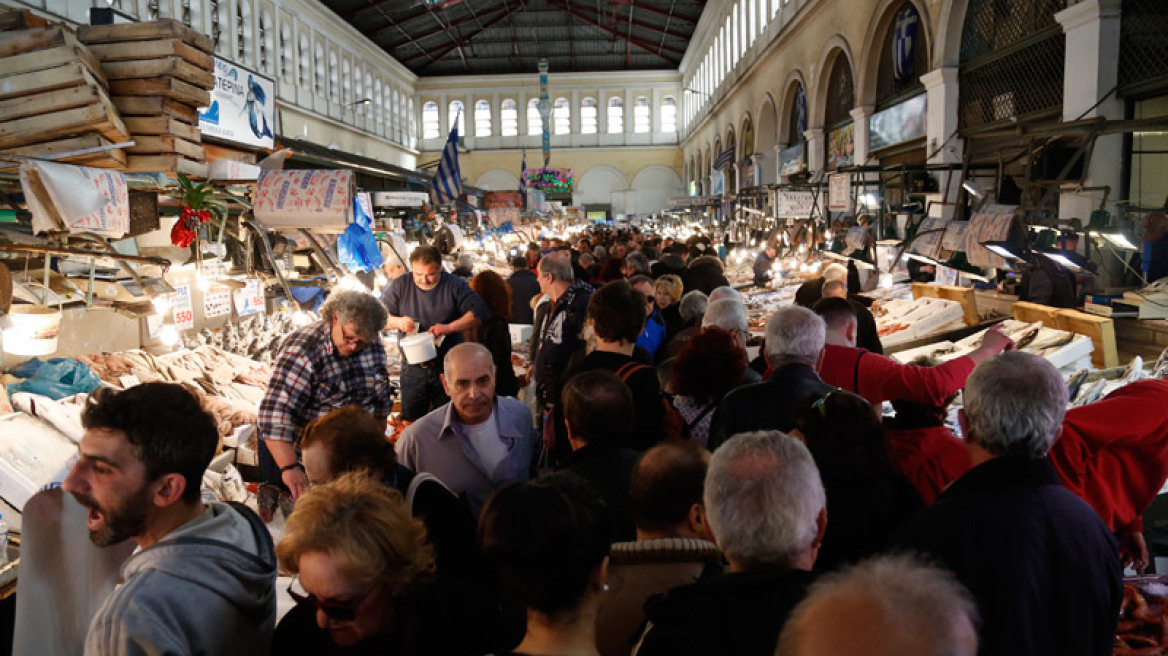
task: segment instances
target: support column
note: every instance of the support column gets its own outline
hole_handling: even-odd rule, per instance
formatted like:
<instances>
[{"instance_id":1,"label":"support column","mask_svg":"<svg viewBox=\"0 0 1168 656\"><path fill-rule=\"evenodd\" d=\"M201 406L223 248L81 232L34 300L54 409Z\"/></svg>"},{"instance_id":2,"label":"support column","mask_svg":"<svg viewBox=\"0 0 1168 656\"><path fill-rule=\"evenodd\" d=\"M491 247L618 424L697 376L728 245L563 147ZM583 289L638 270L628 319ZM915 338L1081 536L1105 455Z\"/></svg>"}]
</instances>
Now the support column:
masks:
<instances>
[{"instance_id":1,"label":"support column","mask_svg":"<svg viewBox=\"0 0 1168 656\"><path fill-rule=\"evenodd\" d=\"M927 116L926 131L926 145L929 164L943 163L960 165L964 152L964 141L955 134L959 124L958 67L942 67L931 71L919 77L926 89ZM929 196L928 200L938 201L945 200L952 202L956 200L962 182L959 171L935 173L940 192ZM952 219L954 213L954 206L935 205L931 215ZM947 190L947 198L941 197Z\"/></svg>"},{"instance_id":2,"label":"support column","mask_svg":"<svg viewBox=\"0 0 1168 656\"><path fill-rule=\"evenodd\" d=\"M1099 99L1117 85L1120 36L1120 0L1084 0L1054 15L1066 34L1066 45L1063 106L1063 121L1069 121L1081 118L1101 117L1111 120L1124 118L1124 105L1113 93L1100 104ZM1111 198L1116 198L1122 184L1123 137L1118 133L1097 138L1083 186L1111 186ZM1091 211L1099 206L1101 193L1086 194L1071 191L1060 194L1059 219L1079 218L1085 225Z\"/></svg>"},{"instance_id":3,"label":"support column","mask_svg":"<svg viewBox=\"0 0 1168 656\"><path fill-rule=\"evenodd\" d=\"M825 131L821 128L813 128L804 132L804 136L806 140L806 156L808 171L812 174L824 171L825 149Z\"/></svg>"},{"instance_id":4,"label":"support column","mask_svg":"<svg viewBox=\"0 0 1168 656\"><path fill-rule=\"evenodd\" d=\"M874 105L862 105L849 111L854 123L853 133L854 139L854 164L858 166L868 165L869 151L869 119L874 112Z\"/></svg>"}]
</instances>

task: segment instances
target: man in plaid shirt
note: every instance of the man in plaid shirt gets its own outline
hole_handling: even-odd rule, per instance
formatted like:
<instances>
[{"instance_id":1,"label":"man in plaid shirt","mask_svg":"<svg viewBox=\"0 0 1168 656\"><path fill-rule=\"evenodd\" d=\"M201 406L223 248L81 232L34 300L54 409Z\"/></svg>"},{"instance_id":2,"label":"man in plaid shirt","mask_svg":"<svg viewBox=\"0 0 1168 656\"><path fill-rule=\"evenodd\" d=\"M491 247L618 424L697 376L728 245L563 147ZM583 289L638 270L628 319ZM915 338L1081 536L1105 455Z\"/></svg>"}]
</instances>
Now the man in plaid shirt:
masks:
<instances>
[{"instance_id":1,"label":"man in plaid shirt","mask_svg":"<svg viewBox=\"0 0 1168 656\"><path fill-rule=\"evenodd\" d=\"M308 486L308 480L299 459L298 443L303 429L308 423L338 408L355 405L364 409L383 425L392 409L392 395L387 368L387 357L378 333L387 320L386 310L377 297L358 291L335 291L320 308L322 320L290 333L280 347L273 368L273 373L259 410L258 422L261 433L260 468L266 481L285 484L296 499Z\"/></svg>"}]
</instances>

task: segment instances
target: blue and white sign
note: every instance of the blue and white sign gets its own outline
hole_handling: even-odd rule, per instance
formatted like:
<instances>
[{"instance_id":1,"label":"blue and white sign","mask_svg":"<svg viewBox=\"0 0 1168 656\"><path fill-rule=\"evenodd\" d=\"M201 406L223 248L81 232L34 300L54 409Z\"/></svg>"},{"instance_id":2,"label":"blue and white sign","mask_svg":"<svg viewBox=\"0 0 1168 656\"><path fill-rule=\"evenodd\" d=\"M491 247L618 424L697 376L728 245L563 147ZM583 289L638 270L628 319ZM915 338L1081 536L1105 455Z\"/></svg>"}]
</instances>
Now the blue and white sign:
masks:
<instances>
[{"instance_id":1,"label":"blue and white sign","mask_svg":"<svg viewBox=\"0 0 1168 656\"><path fill-rule=\"evenodd\" d=\"M216 57L215 62L215 87L211 93L211 106L199 110L199 127L202 134L251 146L269 148L274 147L275 84L273 80Z\"/></svg>"}]
</instances>

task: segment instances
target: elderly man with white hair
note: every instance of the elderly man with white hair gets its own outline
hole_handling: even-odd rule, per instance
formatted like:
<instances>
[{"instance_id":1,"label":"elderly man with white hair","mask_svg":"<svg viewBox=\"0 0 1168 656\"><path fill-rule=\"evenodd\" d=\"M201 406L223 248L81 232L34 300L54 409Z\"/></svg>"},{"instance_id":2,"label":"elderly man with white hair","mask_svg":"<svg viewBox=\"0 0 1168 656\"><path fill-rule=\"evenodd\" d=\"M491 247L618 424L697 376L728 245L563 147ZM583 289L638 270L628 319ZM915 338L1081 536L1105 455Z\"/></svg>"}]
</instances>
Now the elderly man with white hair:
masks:
<instances>
[{"instance_id":1,"label":"elderly man with white hair","mask_svg":"<svg viewBox=\"0 0 1168 656\"><path fill-rule=\"evenodd\" d=\"M809 280L803 283L797 291L794 299L796 304L803 307L810 308L823 297L823 289L826 282L831 281L840 281L844 283L846 288L848 273L847 267L837 263L828 264L823 270L821 277Z\"/></svg>"},{"instance_id":2,"label":"elderly man with white hair","mask_svg":"<svg viewBox=\"0 0 1168 656\"><path fill-rule=\"evenodd\" d=\"M823 319L808 309L796 306L778 308L768 321L765 338L766 360L772 371L771 376L764 382L742 386L732 391L723 398L712 419L708 448L715 449L730 436L740 432L759 430L791 431L796 425L796 414L800 406L835 389L820 378L817 371L824 354L826 328Z\"/></svg>"},{"instance_id":3,"label":"elderly man with white hair","mask_svg":"<svg viewBox=\"0 0 1168 656\"><path fill-rule=\"evenodd\" d=\"M495 393L495 367L490 351L481 344L464 342L450 349L443 361L444 371L440 379L451 402L432 411L405 429L396 444L397 461L415 472L432 474L456 494L467 499L476 517L492 492L504 483L527 480L531 476L535 445L531 414L524 403L511 397L498 397Z\"/></svg>"},{"instance_id":4,"label":"elderly man with white hair","mask_svg":"<svg viewBox=\"0 0 1168 656\"><path fill-rule=\"evenodd\" d=\"M1103 655L1112 653L1122 595L1121 568L1116 540L1094 510L1062 485L1047 455L1060 433L1067 406L1066 384L1059 373L1045 358L1014 350L979 364L967 381L964 394L965 408L958 414L973 466L902 530L896 543L933 556L971 590L984 621L980 633L980 655L1015 654Z\"/></svg>"},{"instance_id":5,"label":"elderly man with white hair","mask_svg":"<svg viewBox=\"0 0 1168 656\"><path fill-rule=\"evenodd\" d=\"M660 597L650 599L645 608L648 625L634 654L640 656L687 654L717 654L739 656L771 656L786 617L806 593L827 522L826 499L819 472L807 448L798 439L777 431L763 431L736 435L712 456L705 482L704 505L709 526L730 567L727 575L679 587Z\"/></svg>"},{"instance_id":6,"label":"elderly man with white hair","mask_svg":"<svg viewBox=\"0 0 1168 656\"><path fill-rule=\"evenodd\" d=\"M775 656L975 656L977 652L977 631L978 617L975 604L968 590L949 573L909 555L877 556L844 571L831 574L816 582L808 595L794 610L781 634Z\"/></svg>"}]
</instances>

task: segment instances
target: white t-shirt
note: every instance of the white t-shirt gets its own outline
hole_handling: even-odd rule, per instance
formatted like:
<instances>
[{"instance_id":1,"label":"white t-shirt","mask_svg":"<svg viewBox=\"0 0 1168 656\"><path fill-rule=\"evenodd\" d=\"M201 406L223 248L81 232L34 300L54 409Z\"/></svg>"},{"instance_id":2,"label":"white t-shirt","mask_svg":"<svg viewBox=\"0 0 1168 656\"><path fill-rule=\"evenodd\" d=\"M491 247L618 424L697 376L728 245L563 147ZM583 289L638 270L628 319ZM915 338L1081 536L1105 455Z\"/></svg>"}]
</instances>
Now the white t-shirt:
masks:
<instances>
[{"instance_id":1,"label":"white t-shirt","mask_svg":"<svg viewBox=\"0 0 1168 656\"><path fill-rule=\"evenodd\" d=\"M493 411L491 415L486 421L476 425L469 425L463 424L463 429L478 457L483 468L492 475L507 456L507 449L500 437L495 415Z\"/></svg>"}]
</instances>

